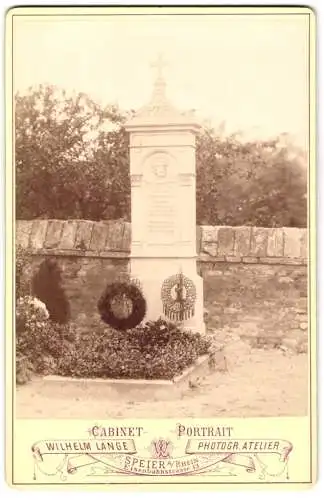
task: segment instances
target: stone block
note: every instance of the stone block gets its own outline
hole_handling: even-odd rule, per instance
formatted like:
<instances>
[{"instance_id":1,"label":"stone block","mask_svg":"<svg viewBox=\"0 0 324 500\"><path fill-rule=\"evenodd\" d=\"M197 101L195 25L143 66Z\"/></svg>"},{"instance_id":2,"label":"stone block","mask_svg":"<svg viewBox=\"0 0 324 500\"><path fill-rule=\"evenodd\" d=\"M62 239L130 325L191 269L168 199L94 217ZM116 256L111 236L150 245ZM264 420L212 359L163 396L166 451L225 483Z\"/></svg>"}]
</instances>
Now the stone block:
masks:
<instances>
[{"instance_id":1,"label":"stone block","mask_svg":"<svg viewBox=\"0 0 324 500\"><path fill-rule=\"evenodd\" d=\"M289 337L292 338L298 339L300 337L301 333L302 332L298 329L300 328L295 328L297 329L291 329L289 332Z\"/></svg>"},{"instance_id":2,"label":"stone block","mask_svg":"<svg viewBox=\"0 0 324 500\"><path fill-rule=\"evenodd\" d=\"M222 276L223 274L223 270L217 269L210 269L212 270L208 270L208 276Z\"/></svg>"},{"instance_id":3,"label":"stone block","mask_svg":"<svg viewBox=\"0 0 324 500\"><path fill-rule=\"evenodd\" d=\"M44 246L47 229L48 225L48 221L46 220L35 220L32 226L30 240L30 244L31 248L35 250L39 250L43 248Z\"/></svg>"},{"instance_id":4,"label":"stone block","mask_svg":"<svg viewBox=\"0 0 324 500\"><path fill-rule=\"evenodd\" d=\"M267 251L266 253L268 257L281 257L283 256L284 246L284 238L283 229L281 228L272 228L267 230L268 232L268 236Z\"/></svg>"},{"instance_id":5,"label":"stone block","mask_svg":"<svg viewBox=\"0 0 324 500\"><path fill-rule=\"evenodd\" d=\"M304 259L298 258L296 258L286 257L287 263L288 265L295 266L304 266L306 265Z\"/></svg>"},{"instance_id":6,"label":"stone block","mask_svg":"<svg viewBox=\"0 0 324 500\"><path fill-rule=\"evenodd\" d=\"M278 283L283 284L288 284L293 283L294 279L292 277L288 276L280 276L278 279Z\"/></svg>"},{"instance_id":7,"label":"stone block","mask_svg":"<svg viewBox=\"0 0 324 500\"><path fill-rule=\"evenodd\" d=\"M236 227L234 230L235 237L234 248L234 255L237 256L248 256L250 253L251 231L251 227Z\"/></svg>"},{"instance_id":8,"label":"stone block","mask_svg":"<svg viewBox=\"0 0 324 500\"><path fill-rule=\"evenodd\" d=\"M203 243L202 246L202 253L206 254L212 257L216 257L218 253L218 243L216 242L212 242L208 243Z\"/></svg>"},{"instance_id":9,"label":"stone block","mask_svg":"<svg viewBox=\"0 0 324 500\"><path fill-rule=\"evenodd\" d=\"M259 257L259 259L260 263L274 265L274 264L279 265L290 265L291 263L291 259L282 257ZM286 273L286 269L283 269L283 273L285 274Z\"/></svg>"},{"instance_id":10,"label":"stone block","mask_svg":"<svg viewBox=\"0 0 324 500\"><path fill-rule=\"evenodd\" d=\"M258 258L256 257L242 257L243 264L244 263L249 264L253 264L258 263Z\"/></svg>"},{"instance_id":11,"label":"stone block","mask_svg":"<svg viewBox=\"0 0 324 500\"><path fill-rule=\"evenodd\" d=\"M225 258L226 262L233 263L240 263L242 258L239 256L225 256Z\"/></svg>"},{"instance_id":12,"label":"stone block","mask_svg":"<svg viewBox=\"0 0 324 500\"><path fill-rule=\"evenodd\" d=\"M29 221L17 220L16 223L16 235L15 237L16 247L20 246L25 249L28 248L30 242L30 238L33 221Z\"/></svg>"},{"instance_id":13,"label":"stone block","mask_svg":"<svg viewBox=\"0 0 324 500\"><path fill-rule=\"evenodd\" d=\"M105 251L109 250L114 251L129 251L129 248L124 249L124 243L123 239L125 227L125 223L122 221L109 221L106 223L107 227L107 238L105 244Z\"/></svg>"},{"instance_id":14,"label":"stone block","mask_svg":"<svg viewBox=\"0 0 324 500\"><path fill-rule=\"evenodd\" d=\"M290 271L291 275L296 279L303 279L307 280L307 271L304 266L299 266L301 267L294 268L294 269Z\"/></svg>"},{"instance_id":15,"label":"stone block","mask_svg":"<svg viewBox=\"0 0 324 500\"><path fill-rule=\"evenodd\" d=\"M234 249L234 232L233 228L229 227L219 227L218 232L218 255L233 255Z\"/></svg>"},{"instance_id":16,"label":"stone block","mask_svg":"<svg viewBox=\"0 0 324 500\"><path fill-rule=\"evenodd\" d=\"M76 237L77 229L77 225L78 225L77 221L69 220L68 220L64 222L61 236L61 240L59 246L59 248L66 250L73 249L74 247Z\"/></svg>"},{"instance_id":17,"label":"stone block","mask_svg":"<svg viewBox=\"0 0 324 500\"><path fill-rule=\"evenodd\" d=\"M202 243L217 242L218 240L218 232L220 228L217 226L201 226L201 239Z\"/></svg>"},{"instance_id":18,"label":"stone block","mask_svg":"<svg viewBox=\"0 0 324 500\"><path fill-rule=\"evenodd\" d=\"M105 249L105 246L108 233L108 227L106 223L101 222L97 222L93 224L93 228L92 233L90 245L90 250L95 252L99 252Z\"/></svg>"},{"instance_id":19,"label":"stone block","mask_svg":"<svg viewBox=\"0 0 324 500\"><path fill-rule=\"evenodd\" d=\"M91 239L92 231L94 223L90 221L82 220L78 222L77 231L76 235L75 244L75 248L84 251L89 250L90 243Z\"/></svg>"},{"instance_id":20,"label":"stone block","mask_svg":"<svg viewBox=\"0 0 324 500\"><path fill-rule=\"evenodd\" d=\"M49 249L44 248L40 251L41 255L51 255L69 257L79 257L84 254L79 250L81 249L59 249L61 248Z\"/></svg>"},{"instance_id":21,"label":"stone block","mask_svg":"<svg viewBox=\"0 0 324 500\"><path fill-rule=\"evenodd\" d=\"M127 222L124 226L124 229L122 241L122 246L121 250L128 252L130 252L131 245L132 231L131 224Z\"/></svg>"},{"instance_id":22,"label":"stone block","mask_svg":"<svg viewBox=\"0 0 324 500\"><path fill-rule=\"evenodd\" d=\"M209 255L213 257L217 257L218 248L218 244L217 240L218 236L218 227L208 226L201 226L201 236L200 253L204 253Z\"/></svg>"},{"instance_id":23,"label":"stone block","mask_svg":"<svg viewBox=\"0 0 324 500\"><path fill-rule=\"evenodd\" d=\"M54 248L58 248L60 243L62 230L64 222L60 220L49 220L45 239L44 244L44 248L50 249Z\"/></svg>"},{"instance_id":24,"label":"stone block","mask_svg":"<svg viewBox=\"0 0 324 500\"><path fill-rule=\"evenodd\" d=\"M129 259L129 253L127 252L122 252L110 250L100 251L100 258L107 259L112 259L116 262L117 261L125 261Z\"/></svg>"},{"instance_id":25,"label":"stone block","mask_svg":"<svg viewBox=\"0 0 324 500\"><path fill-rule=\"evenodd\" d=\"M250 255L257 256L266 256L267 250L267 245L268 237L267 230L263 228L254 228L256 227L252 228L251 239Z\"/></svg>"},{"instance_id":26,"label":"stone block","mask_svg":"<svg viewBox=\"0 0 324 500\"><path fill-rule=\"evenodd\" d=\"M308 257L308 231L305 227L305 229L300 229L301 234L300 245L301 245L300 250L300 256L303 258L307 259Z\"/></svg>"},{"instance_id":27,"label":"stone block","mask_svg":"<svg viewBox=\"0 0 324 500\"><path fill-rule=\"evenodd\" d=\"M202 226L196 226L196 251L198 255L201 251L202 243Z\"/></svg>"},{"instance_id":28,"label":"stone block","mask_svg":"<svg viewBox=\"0 0 324 500\"><path fill-rule=\"evenodd\" d=\"M301 238L302 234L300 228L283 228L284 234L284 256L291 258L301 258Z\"/></svg>"},{"instance_id":29,"label":"stone block","mask_svg":"<svg viewBox=\"0 0 324 500\"><path fill-rule=\"evenodd\" d=\"M307 310L308 308L308 298L306 297L301 297L298 299L297 306L300 310Z\"/></svg>"}]
</instances>

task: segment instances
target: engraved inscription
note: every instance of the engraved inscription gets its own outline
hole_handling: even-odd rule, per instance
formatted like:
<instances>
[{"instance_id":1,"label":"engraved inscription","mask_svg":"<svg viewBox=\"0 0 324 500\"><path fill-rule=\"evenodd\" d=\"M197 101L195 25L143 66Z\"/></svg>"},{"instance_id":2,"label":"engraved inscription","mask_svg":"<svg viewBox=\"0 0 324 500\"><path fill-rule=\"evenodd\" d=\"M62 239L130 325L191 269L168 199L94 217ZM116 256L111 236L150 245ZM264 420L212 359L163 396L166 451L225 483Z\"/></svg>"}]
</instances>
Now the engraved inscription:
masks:
<instances>
[{"instance_id":1,"label":"engraved inscription","mask_svg":"<svg viewBox=\"0 0 324 500\"><path fill-rule=\"evenodd\" d=\"M148 197L148 244L169 244L173 242L175 235L176 213L176 200L171 183L152 185Z\"/></svg>"}]
</instances>

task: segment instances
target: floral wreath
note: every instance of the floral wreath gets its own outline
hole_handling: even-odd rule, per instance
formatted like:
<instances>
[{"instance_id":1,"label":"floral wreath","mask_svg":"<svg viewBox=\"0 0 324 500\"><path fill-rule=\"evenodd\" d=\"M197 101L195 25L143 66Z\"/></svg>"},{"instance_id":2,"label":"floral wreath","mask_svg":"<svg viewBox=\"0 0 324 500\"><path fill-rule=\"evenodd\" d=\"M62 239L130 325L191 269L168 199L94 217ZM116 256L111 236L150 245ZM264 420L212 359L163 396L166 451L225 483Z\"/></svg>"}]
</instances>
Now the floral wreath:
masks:
<instances>
[{"instance_id":1,"label":"floral wreath","mask_svg":"<svg viewBox=\"0 0 324 500\"><path fill-rule=\"evenodd\" d=\"M163 281L161 292L161 297L163 304L163 312L171 321L180 321L188 319L193 316L195 312L194 307L196 300L196 288L194 282L181 273L173 275ZM176 297L174 298L172 294L173 289L175 289Z\"/></svg>"},{"instance_id":2,"label":"floral wreath","mask_svg":"<svg viewBox=\"0 0 324 500\"><path fill-rule=\"evenodd\" d=\"M133 282L115 282L108 285L100 298L98 302L98 309L102 320L114 328L120 330L126 330L136 327L143 319L146 313L146 301L139 287ZM127 314L119 315L116 310L116 302L117 304L117 309L122 308L124 314L127 308L128 308Z\"/></svg>"}]
</instances>

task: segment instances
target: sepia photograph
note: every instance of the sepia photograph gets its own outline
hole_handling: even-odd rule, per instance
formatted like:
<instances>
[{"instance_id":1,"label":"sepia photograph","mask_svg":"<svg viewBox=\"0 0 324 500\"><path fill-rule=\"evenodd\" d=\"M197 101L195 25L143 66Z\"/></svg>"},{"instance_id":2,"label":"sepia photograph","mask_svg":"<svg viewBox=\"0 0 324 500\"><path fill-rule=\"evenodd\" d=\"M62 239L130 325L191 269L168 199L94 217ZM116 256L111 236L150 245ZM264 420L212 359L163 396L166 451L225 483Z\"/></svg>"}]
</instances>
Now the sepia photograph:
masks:
<instances>
[{"instance_id":1,"label":"sepia photograph","mask_svg":"<svg viewBox=\"0 0 324 500\"><path fill-rule=\"evenodd\" d=\"M180 10L173 12L125 9L122 14L109 7L101 15L87 14L23 12L12 15L13 202L14 291L15 323L14 408L16 419L116 419L309 417L310 377L310 236L309 184L310 120L310 12L302 8L291 13L241 12L214 13Z\"/></svg>"}]
</instances>

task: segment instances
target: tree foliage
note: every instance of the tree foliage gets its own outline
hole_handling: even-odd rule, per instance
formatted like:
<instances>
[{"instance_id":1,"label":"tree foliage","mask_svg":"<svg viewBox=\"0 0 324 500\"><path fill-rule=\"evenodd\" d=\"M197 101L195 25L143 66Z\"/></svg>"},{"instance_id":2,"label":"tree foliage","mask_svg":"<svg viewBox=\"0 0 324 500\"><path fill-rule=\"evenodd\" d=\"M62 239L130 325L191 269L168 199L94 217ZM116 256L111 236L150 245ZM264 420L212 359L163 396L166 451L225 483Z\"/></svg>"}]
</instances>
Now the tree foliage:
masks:
<instances>
[{"instance_id":1,"label":"tree foliage","mask_svg":"<svg viewBox=\"0 0 324 500\"><path fill-rule=\"evenodd\" d=\"M292 148L281 145L280 137L274 140L266 141L242 142L235 134L228 137L218 137L213 129L204 129L199 136L197 142L197 218L201 224L214 225L252 225L269 227L286 226L303 227L307 225L307 170L300 158Z\"/></svg>"},{"instance_id":2,"label":"tree foliage","mask_svg":"<svg viewBox=\"0 0 324 500\"><path fill-rule=\"evenodd\" d=\"M44 218L69 219L78 218L94 220L123 218L130 221L130 194L128 137L123 125L127 115L114 106L101 107L82 93L71 96L50 86L41 86L24 95L16 95L15 103L16 157L16 218L21 219ZM211 128L203 128L197 138L197 220L199 224L224 225L294 226L301 227L307 224L307 170L296 154L292 155L292 148L281 145L280 140L245 142L235 135L225 137Z\"/></svg>"},{"instance_id":3,"label":"tree foliage","mask_svg":"<svg viewBox=\"0 0 324 500\"><path fill-rule=\"evenodd\" d=\"M62 219L79 218L96 220L106 218L120 218L129 210L128 144L126 134L121 125L123 118L118 109L113 106L103 109L82 93L68 98L64 91L57 91L54 87L41 86L27 95L16 95L15 122L16 140L15 144L16 156L16 218L53 218Z\"/></svg>"}]
</instances>

